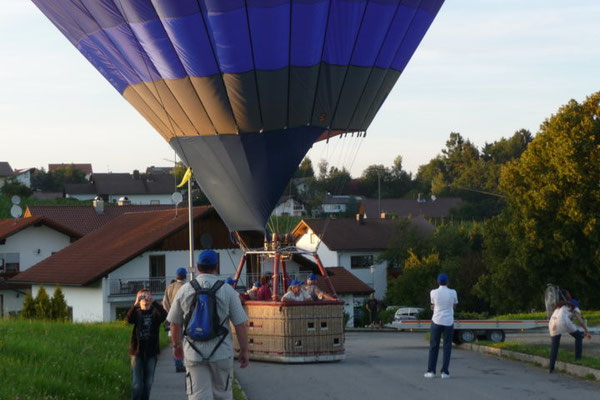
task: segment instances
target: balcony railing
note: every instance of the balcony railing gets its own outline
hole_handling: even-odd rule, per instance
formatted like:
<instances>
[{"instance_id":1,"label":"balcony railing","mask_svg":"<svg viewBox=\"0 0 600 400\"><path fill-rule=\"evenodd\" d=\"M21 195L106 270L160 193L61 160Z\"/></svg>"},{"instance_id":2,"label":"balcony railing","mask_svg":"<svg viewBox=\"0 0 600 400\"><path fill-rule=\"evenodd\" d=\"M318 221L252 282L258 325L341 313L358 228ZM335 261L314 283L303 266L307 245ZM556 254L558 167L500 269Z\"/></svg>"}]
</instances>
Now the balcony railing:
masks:
<instances>
[{"instance_id":1,"label":"balcony railing","mask_svg":"<svg viewBox=\"0 0 600 400\"><path fill-rule=\"evenodd\" d=\"M138 291L142 289L148 289L153 294L162 296L168 283L175 277L171 278L143 278L135 279L137 278L121 279L109 279L109 296L135 296Z\"/></svg>"}]
</instances>

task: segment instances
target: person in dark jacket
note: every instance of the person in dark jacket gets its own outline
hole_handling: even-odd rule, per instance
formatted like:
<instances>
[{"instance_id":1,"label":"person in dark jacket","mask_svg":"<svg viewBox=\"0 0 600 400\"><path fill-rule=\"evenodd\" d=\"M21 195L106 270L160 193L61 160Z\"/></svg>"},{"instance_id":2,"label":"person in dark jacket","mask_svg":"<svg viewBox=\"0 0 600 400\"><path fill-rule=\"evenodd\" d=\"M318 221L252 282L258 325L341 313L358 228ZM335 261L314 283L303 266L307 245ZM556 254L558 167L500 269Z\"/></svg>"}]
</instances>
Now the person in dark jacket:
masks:
<instances>
[{"instance_id":1,"label":"person in dark jacket","mask_svg":"<svg viewBox=\"0 0 600 400\"><path fill-rule=\"evenodd\" d=\"M159 330L162 322L166 319L167 313L165 309L157 302L153 298L149 290L143 289L137 293L135 304L129 311L126 317L127 322L134 325L131 336L129 351L131 358L131 372L132 400L148 400L149 398L157 361L157 357L160 352L159 341Z\"/></svg>"}]
</instances>

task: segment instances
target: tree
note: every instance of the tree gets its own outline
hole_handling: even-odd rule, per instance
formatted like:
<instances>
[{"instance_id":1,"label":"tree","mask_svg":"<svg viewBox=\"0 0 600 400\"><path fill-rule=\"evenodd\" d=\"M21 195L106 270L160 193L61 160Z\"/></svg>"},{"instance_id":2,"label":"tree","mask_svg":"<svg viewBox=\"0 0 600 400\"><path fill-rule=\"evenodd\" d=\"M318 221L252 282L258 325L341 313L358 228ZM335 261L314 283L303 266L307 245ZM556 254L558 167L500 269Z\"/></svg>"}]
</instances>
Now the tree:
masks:
<instances>
[{"instance_id":1,"label":"tree","mask_svg":"<svg viewBox=\"0 0 600 400\"><path fill-rule=\"evenodd\" d=\"M436 277L440 270L440 262L438 254L432 254L421 258L410 250L405 263L403 274L389 281L386 299L386 304L402 305L420 307L428 307L430 303L429 294L430 290L435 287Z\"/></svg>"},{"instance_id":2,"label":"tree","mask_svg":"<svg viewBox=\"0 0 600 400\"><path fill-rule=\"evenodd\" d=\"M35 300L36 316L37 319L51 319L52 315L51 305L50 300L45 289L43 285L39 288L37 296Z\"/></svg>"},{"instance_id":3,"label":"tree","mask_svg":"<svg viewBox=\"0 0 600 400\"><path fill-rule=\"evenodd\" d=\"M68 307L63 294L61 287L57 286L52 297L51 302L51 316L53 320L66 321L69 317L69 312Z\"/></svg>"},{"instance_id":4,"label":"tree","mask_svg":"<svg viewBox=\"0 0 600 400\"><path fill-rule=\"evenodd\" d=\"M31 189L19 182L14 178L9 178L4 184L1 188L0 191L3 195L10 197L17 195L21 197L21 198L25 198L31 196L33 192Z\"/></svg>"},{"instance_id":5,"label":"tree","mask_svg":"<svg viewBox=\"0 0 600 400\"><path fill-rule=\"evenodd\" d=\"M531 290L524 292L520 290L506 294L512 298L508 300L489 298L496 307L501 308L511 304L518 304L518 309L540 308L542 295L547 283L553 283L569 289L589 307L600 307L600 298L596 295L600 282L600 249L600 185L600 91L590 96L582 103L572 100L543 123L536 137L529 145L520 158L508 164L502 171L500 179L500 188L507 197L508 209L490 226L489 235L490 251L488 255L490 270L481 282L482 288L487 282L509 288L513 281L527 279Z\"/></svg>"},{"instance_id":6,"label":"tree","mask_svg":"<svg viewBox=\"0 0 600 400\"><path fill-rule=\"evenodd\" d=\"M25 297L24 302L23 308L20 315L22 317L26 319L32 319L36 317L36 302L34 299L30 290L28 290Z\"/></svg>"},{"instance_id":7,"label":"tree","mask_svg":"<svg viewBox=\"0 0 600 400\"><path fill-rule=\"evenodd\" d=\"M294 176L294 178L314 178L314 170L312 165L312 161L307 157L302 160Z\"/></svg>"}]
</instances>

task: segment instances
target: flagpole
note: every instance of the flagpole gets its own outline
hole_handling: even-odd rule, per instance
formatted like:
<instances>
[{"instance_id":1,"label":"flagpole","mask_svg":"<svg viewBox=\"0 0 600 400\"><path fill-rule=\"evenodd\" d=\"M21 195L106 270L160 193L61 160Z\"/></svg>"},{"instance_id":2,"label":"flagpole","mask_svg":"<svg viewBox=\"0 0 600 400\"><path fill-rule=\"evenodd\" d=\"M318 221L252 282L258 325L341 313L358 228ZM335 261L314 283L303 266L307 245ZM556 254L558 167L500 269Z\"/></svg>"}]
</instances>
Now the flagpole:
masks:
<instances>
[{"instance_id":1,"label":"flagpole","mask_svg":"<svg viewBox=\"0 0 600 400\"><path fill-rule=\"evenodd\" d=\"M194 245L193 222L192 194L192 181L191 176L188 180L188 219L189 241L189 270L190 282L194 277Z\"/></svg>"}]
</instances>

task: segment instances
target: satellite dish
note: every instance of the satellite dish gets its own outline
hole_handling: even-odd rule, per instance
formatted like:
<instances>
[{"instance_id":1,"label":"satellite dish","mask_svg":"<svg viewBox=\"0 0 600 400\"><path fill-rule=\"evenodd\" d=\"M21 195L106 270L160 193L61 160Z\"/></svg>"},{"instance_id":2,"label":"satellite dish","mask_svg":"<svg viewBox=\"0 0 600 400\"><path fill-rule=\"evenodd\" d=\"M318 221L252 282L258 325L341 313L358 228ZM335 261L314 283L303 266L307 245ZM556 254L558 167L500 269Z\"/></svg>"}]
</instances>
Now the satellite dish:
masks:
<instances>
[{"instance_id":1,"label":"satellite dish","mask_svg":"<svg viewBox=\"0 0 600 400\"><path fill-rule=\"evenodd\" d=\"M21 207L15 204L11 207L10 212L10 213L13 218L20 218L23 212ZM14 196L17 197L19 196Z\"/></svg>"},{"instance_id":2,"label":"satellite dish","mask_svg":"<svg viewBox=\"0 0 600 400\"><path fill-rule=\"evenodd\" d=\"M180 192L176 191L171 196L173 203L177 205L183 201L183 196Z\"/></svg>"},{"instance_id":3,"label":"satellite dish","mask_svg":"<svg viewBox=\"0 0 600 400\"><path fill-rule=\"evenodd\" d=\"M438 198L434 195L431 195L431 200L434 201Z\"/></svg>"},{"instance_id":4,"label":"satellite dish","mask_svg":"<svg viewBox=\"0 0 600 400\"><path fill-rule=\"evenodd\" d=\"M12 204L16 205L20 204L21 200L21 198L17 195L13 195L11 198Z\"/></svg>"}]
</instances>

